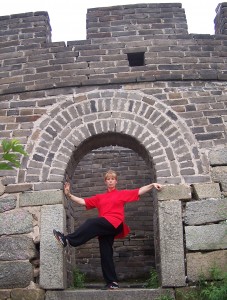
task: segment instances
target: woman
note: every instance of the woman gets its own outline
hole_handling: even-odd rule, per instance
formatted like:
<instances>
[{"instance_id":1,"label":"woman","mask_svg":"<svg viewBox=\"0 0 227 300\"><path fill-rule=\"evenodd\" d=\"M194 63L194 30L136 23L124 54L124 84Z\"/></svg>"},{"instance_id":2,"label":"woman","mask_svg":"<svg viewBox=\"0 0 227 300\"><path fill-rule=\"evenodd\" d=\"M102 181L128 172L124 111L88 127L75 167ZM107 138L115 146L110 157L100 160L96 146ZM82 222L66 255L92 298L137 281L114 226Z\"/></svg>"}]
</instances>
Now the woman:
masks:
<instances>
[{"instance_id":1,"label":"woman","mask_svg":"<svg viewBox=\"0 0 227 300\"><path fill-rule=\"evenodd\" d=\"M104 178L107 189L107 193L100 194L84 199L71 194L70 191L70 184L67 182L64 186L64 192L67 197L78 204L86 207L86 209L90 209L97 208L99 213L99 217L89 219L84 223L73 233L66 235L58 231L54 230L54 236L65 248L68 244L74 247L76 247L85 243L94 237L98 237L99 243L103 276L106 282L105 289L115 289L119 288L113 258L113 244L115 238L123 238L130 232L129 227L125 224L124 207L126 203L139 200L140 196L148 192L153 189L159 190L161 189L161 185L157 183L152 183L143 187L131 190L116 190L117 182L117 173L111 170L106 173Z\"/></svg>"}]
</instances>

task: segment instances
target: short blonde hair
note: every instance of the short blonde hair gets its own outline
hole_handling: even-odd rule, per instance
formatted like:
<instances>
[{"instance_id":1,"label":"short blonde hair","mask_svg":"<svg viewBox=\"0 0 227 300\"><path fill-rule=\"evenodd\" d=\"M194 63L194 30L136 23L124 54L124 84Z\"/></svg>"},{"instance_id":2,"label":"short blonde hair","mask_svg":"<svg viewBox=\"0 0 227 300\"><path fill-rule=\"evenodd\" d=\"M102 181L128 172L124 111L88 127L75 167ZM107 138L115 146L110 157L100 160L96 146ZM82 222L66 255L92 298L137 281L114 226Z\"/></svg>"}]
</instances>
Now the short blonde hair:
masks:
<instances>
[{"instance_id":1,"label":"short blonde hair","mask_svg":"<svg viewBox=\"0 0 227 300\"><path fill-rule=\"evenodd\" d=\"M117 173L115 171L111 170L110 170L106 172L104 178L105 181L109 176L113 176L116 180L117 178Z\"/></svg>"}]
</instances>

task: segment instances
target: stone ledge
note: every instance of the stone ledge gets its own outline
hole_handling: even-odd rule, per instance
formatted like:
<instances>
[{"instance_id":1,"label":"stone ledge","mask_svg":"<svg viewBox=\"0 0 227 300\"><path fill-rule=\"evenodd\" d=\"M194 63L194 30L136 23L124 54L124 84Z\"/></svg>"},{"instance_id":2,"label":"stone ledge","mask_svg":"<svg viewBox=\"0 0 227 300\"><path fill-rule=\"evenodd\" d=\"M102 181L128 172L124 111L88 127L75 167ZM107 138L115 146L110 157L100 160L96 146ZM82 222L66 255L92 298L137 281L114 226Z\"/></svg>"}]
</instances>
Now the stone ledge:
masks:
<instances>
[{"instance_id":1,"label":"stone ledge","mask_svg":"<svg viewBox=\"0 0 227 300\"><path fill-rule=\"evenodd\" d=\"M56 190L58 191L43 191L31 192L23 193L19 195L19 205L20 207L29 206L38 206L47 205L62 204L64 201L64 196L62 191L60 190Z\"/></svg>"},{"instance_id":2,"label":"stone ledge","mask_svg":"<svg viewBox=\"0 0 227 300\"><path fill-rule=\"evenodd\" d=\"M35 288L37 289L13 289L11 292L11 299L14 300L18 300L22 299L27 300L44 300L45 298L45 291L41 289Z\"/></svg>"},{"instance_id":3,"label":"stone ledge","mask_svg":"<svg viewBox=\"0 0 227 300\"><path fill-rule=\"evenodd\" d=\"M146 299L155 300L157 297L168 294L174 297L174 291L170 289L164 290L166 289L120 289L115 291L103 290L96 290L90 289L92 290L78 290L56 291L47 291L45 300L101 300L99 299L106 300L131 300Z\"/></svg>"}]
</instances>

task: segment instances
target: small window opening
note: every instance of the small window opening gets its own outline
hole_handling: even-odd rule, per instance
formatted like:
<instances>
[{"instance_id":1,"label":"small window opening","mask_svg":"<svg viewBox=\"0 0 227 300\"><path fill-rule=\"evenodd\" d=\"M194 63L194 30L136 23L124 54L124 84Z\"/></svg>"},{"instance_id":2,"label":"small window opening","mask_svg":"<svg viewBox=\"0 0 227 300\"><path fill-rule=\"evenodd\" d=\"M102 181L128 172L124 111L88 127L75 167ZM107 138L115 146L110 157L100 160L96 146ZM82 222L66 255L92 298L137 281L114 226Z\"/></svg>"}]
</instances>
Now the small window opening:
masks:
<instances>
[{"instance_id":1,"label":"small window opening","mask_svg":"<svg viewBox=\"0 0 227 300\"><path fill-rule=\"evenodd\" d=\"M129 66L143 66L144 64L144 52L140 52L136 53L128 53L127 55L129 63Z\"/></svg>"}]
</instances>

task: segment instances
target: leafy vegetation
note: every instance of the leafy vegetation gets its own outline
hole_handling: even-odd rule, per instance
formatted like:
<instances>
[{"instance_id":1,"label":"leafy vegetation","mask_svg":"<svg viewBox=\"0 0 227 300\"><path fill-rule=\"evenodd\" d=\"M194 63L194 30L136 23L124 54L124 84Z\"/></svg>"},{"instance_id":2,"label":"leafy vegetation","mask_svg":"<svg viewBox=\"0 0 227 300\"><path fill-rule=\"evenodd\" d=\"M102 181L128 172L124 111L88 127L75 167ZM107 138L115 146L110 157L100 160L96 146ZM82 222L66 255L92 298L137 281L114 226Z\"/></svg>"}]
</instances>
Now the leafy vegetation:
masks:
<instances>
[{"instance_id":1,"label":"leafy vegetation","mask_svg":"<svg viewBox=\"0 0 227 300\"><path fill-rule=\"evenodd\" d=\"M224 272L219 269L220 268L214 267L210 269L210 281L206 280L203 274L201 274L197 287L195 289L185 293L181 292L178 291L176 294L180 296L182 300L226 300L227 298L227 272Z\"/></svg>"},{"instance_id":2,"label":"leafy vegetation","mask_svg":"<svg viewBox=\"0 0 227 300\"><path fill-rule=\"evenodd\" d=\"M162 295L155 299L156 300L175 300L175 298L174 298L169 294L167 293L166 295Z\"/></svg>"},{"instance_id":3,"label":"leafy vegetation","mask_svg":"<svg viewBox=\"0 0 227 300\"><path fill-rule=\"evenodd\" d=\"M227 298L227 272L223 272L219 269L215 267L210 270L211 279L210 283L209 281L204 281L200 282L202 288L200 294L202 300L226 300Z\"/></svg>"},{"instance_id":4,"label":"leafy vegetation","mask_svg":"<svg viewBox=\"0 0 227 300\"><path fill-rule=\"evenodd\" d=\"M85 284L85 274L80 271L79 269L75 268L73 271L73 288L79 289L80 288L84 288Z\"/></svg>"},{"instance_id":5,"label":"leafy vegetation","mask_svg":"<svg viewBox=\"0 0 227 300\"><path fill-rule=\"evenodd\" d=\"M26 155L24 156L28 155L26 151L25 151L23 147L17 139L13 139L11 140L3 140L0 145L2 149L2 153L0 157L0 170L12 170L15 166L16 168L20 167L19 154Z\"/></svg>"},{"instance_id":6,"label":"leafy vegetation","mask_svg":"<svg viewBox=\"0 0 227 300\"><path fill-rule=\"evenodd\" d=\"M159 284L159 280L157 271L153 268L151 268L150 272L150 276L145 283L144 287L147 288L149 288L154 289L159 287L160 286Z\"/></svg>"},{"instance_id":7,"label":"leafy vegetation","mask_svg":"<svg viewBox=\"0 0 227 300\"><path fill-rule=\"evenodd\" d=\"M206 280L205 275L201 274L199 281L196 287L185 289L183 291L177 290L176 295L177 299L186 300L227 300L227 272L224 272L216 267L210 268L210 280ZM158 275L155 269L151 269L149 278L145 283L144 287L149 288L158 288L159 286ZM171 296L168 292L166 295L162 295L154 300L172 300L176 299Z\"/></svg>"}]
</instances>

